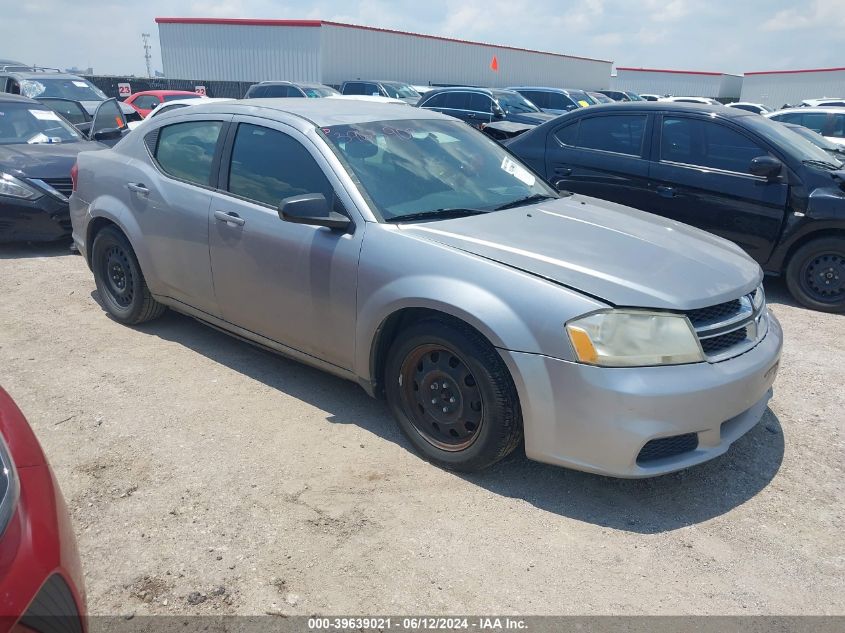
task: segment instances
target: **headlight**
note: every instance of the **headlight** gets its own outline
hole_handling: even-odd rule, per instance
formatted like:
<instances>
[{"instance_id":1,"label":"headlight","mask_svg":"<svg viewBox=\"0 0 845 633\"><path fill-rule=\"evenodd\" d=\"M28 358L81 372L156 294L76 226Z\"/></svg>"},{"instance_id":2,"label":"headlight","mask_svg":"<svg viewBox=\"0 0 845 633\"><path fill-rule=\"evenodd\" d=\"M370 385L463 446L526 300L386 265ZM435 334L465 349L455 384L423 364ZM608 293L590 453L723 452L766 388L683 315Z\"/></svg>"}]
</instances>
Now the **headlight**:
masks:
<instances>
[{"instance_id":1,"label":"headlight","mask_svg":"<svg viewBox=\"0 0 845 633\"><path fill-rule=\"evenodd\" d=\"M19 483L15 469L4 440L0 436L0 535L3 534L15 510L19 495Z\"/></svg>"},{"instance_id":2,"label":"headlight","mask_svg":"<svg viewBox=\"0 0 845 633\"><path fill-rule=\"evenodd\" d=\"M634 310L606 310L573 320L566 324L566 329L578 360L587 364L610 367L624 367L683 364L704 361L704 356L697 337L688 319L682 315Z\"/></svg>"},{"instance_id":3,"label":"headlight","mask_svg":"<svg viewBox=\"0 0 845 633\"><path fill-rule=\"evenodd\" d=\"M0 195L26 199L35 199L43 195L43 192L8 174L4 173L0 173Z\"/></svg>"},{"instance_id":4,"label":"headlight","mask_svg":"<svg viewBox=\"0 0 845 633\"><path fill-rule=\"evenodd\" d=\"M756 314L765 303L765 297L763 285L761 284L755 291L752 296L753 309Z\"/></svg>"}]
</instances>

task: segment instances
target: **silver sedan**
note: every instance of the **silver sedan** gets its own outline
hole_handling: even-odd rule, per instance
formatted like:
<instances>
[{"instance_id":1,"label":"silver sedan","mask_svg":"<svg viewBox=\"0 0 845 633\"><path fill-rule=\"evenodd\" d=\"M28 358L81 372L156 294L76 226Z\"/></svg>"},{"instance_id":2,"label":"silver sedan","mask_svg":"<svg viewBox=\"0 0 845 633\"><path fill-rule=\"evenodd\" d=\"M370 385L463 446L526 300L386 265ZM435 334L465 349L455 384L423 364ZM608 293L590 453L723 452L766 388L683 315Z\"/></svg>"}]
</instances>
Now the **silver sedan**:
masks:
<instances>
[{"instance_id":1,"label":"silver sedan","mask_svg":"<svg viewBox=\"0 0 845 633\"><path fill-rule=\"evenodd\" d=\"M719 455L760 420L770 398L781 349L781 328L766 306L760 268L735 245L699 230L616 204L555 191L498 144L457 120L429 111L363 102L283 99L200 104L158 116L109 150L79 154L71 203L74 241L88 261L107 312L129 326L153 319L169 307L265 347L359 383L369 394L385 398L401 429L424 457L449 469L476 470L491 465L522 444L529 459L620 477L648 477L691 466Z\"/></svg>"}]
</instances>

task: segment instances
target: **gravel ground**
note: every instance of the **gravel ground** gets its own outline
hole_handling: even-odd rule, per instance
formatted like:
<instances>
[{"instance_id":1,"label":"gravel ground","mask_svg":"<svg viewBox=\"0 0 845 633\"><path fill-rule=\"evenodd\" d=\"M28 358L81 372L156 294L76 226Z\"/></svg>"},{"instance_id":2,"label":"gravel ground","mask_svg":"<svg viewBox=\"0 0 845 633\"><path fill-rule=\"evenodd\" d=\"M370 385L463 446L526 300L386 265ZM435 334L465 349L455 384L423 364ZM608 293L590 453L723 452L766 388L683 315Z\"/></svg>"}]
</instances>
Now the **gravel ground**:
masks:
<instances>
[{"instance_id":1,"label":"gravel ground","mask_svg":"<svg viewBox=\"0 0 845 633\"><path fill-rule=\"evenodd\" d=\"M774 398L763 420L722 458L682 473L645 481L616 480L540 465L515 454L488 472L465 477L438 469L417 457L395 427L383 403L370 399L355 385L256 349L171 311L161 320L133 329L115 323L101 310L86 263L62 246L0 247L0 380L29 418L60 480L76 528L92 614L280 613L721 614L845 614L845 547L843 543L843 428L845 424L845 317L815 313L794 306L780 281L767 282L770 304L784 326L786 342Z\"/></svg>"}]
</instances>

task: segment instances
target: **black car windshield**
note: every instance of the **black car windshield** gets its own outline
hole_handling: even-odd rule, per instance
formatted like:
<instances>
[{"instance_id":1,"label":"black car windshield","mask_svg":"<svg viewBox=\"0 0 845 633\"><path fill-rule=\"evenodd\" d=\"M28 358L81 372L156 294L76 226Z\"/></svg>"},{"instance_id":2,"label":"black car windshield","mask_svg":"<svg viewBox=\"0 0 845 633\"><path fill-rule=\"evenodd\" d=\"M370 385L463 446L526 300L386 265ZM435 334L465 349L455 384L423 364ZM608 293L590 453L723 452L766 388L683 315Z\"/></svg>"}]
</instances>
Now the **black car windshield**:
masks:
<instances>
[{"instance_id":1,"label":"black car windshield","mask_svg":"<svg viewBox=\"0 0 845 633\"><path fill-rule=\"evenodd\" d=\"M489 211L533 196L558 197L557 193L490 138L461 122L426 119L376 122L320 128L322 133L348 167L362 192L385 221L398 221L403 217L454 209Z\"/></svg>"},{"instance_id":2,"label":"black car windshield","mask_svg":"<svg viewBox=\"0 0 845 633\"><path fill-rule=\"evenodd\" d=\"M306 97L313 98L327 97L333 95L341 94L338 91L330 87L321 85L303 84L299 87L306 93Z\"/></svg>"},{"instance_id":3,"label":"black car windshield","mask_svg":"<svg viewBox=\"0 0 845 633\"><path fill-rule=\"evenodd\" d=\"M756 132L782 148L799 161L818 161L830 163L838 168L841 167L841 163L824 150L779 122L757 115L749 115L741 117L743 123Z\"/></svg>"},{"instance_id":4,"label":"black car windshield","mask_svg":"<svg viewBox=\"0 0 845 633\"><path fill-rule=\"evenodd\" d=\"M492 94L501 107L507 112L540 112L540 110L531 102L518 93L512 92L497 91Z\"/></svg>"},{"instance_id":5,"label":"black car windshield","mask_svg":"<svg viewBox=\"0 0 845 633\"><path fill-rule=\"evenodd\" d=\"M419 98L421 95L408 85L400 83L383 83L382 85L389 97L402 99L403 98Z\"/></svg>"},{"instance_id":6,"label":"black car windshield","mask_svg":"<svg viewBox=\"0 0 845 633\"><path fill-rule=\"evenodd\" d=\"M77 78L44 78L40 77L36 79L24 79L20 81L21 94L30 98L56 97L80 101L102 101L108 98L105 94L88 81Z\"/></svg>"},{"instance_id":7,"label":"black car windshield","mask_svg":"<svg viewBox=\"0 0 845 633\"><path fill-rule=\"evenodd\" d=\"M64 121L56 112L39 104L12 102L0 103L0 144L4 145L17 144L32 144L72 142L76 142L81 140L80 134L69 124Z\"/></svg>"}]
</instances>

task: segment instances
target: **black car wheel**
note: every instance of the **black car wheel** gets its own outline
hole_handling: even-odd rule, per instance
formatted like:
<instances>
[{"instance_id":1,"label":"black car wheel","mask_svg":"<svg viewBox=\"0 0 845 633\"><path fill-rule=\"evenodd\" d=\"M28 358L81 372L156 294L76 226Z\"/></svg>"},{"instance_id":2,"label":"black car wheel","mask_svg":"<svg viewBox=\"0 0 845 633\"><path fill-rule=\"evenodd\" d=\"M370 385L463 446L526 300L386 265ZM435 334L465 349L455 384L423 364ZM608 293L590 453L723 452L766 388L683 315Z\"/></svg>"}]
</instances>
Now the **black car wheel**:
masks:
<instances>
[{"instance_id":1,"label":"black car wheel","mask_svg":"<svg viewBox=\"0 0 845 633\"><path fill-rule=\"evenodd\" d=\"M478 333L462 323L438 319L428 319L415 324L400 334L389 350L386 366L385 384L388 403L401 429L414 445L427 459L444 467L462 471L476 471L491 465L511 452L522 439L522 419L516 390L506 366L493 347Z\"/></svg>"},{"instance_id":2,"label":"black car wheel","mask_svg":"<svg viewBox=\"0 0 845 633\"><path fill-rule=\"evenodd\" d=\"M797 250L790 260L786 272L786 282L791 294L802 305L817 310L838 313L845 312L845 239L836 237L816 239L804 245Z\"/></svg>"},{"instance_id":3,"label":"black car wheel","mask_svg":"<svg viewBox=\"0 0 845 633\"><path fill-rule=\"evenodd\" d=\"M134 252L126 237L115 227L106 227L96 234L92 249L92 267L97 288L105 308L116 320L129 325L138 324L158 317L166 310L165 306L155 301L149 291Z\"/></svg>"}]
</instances>

